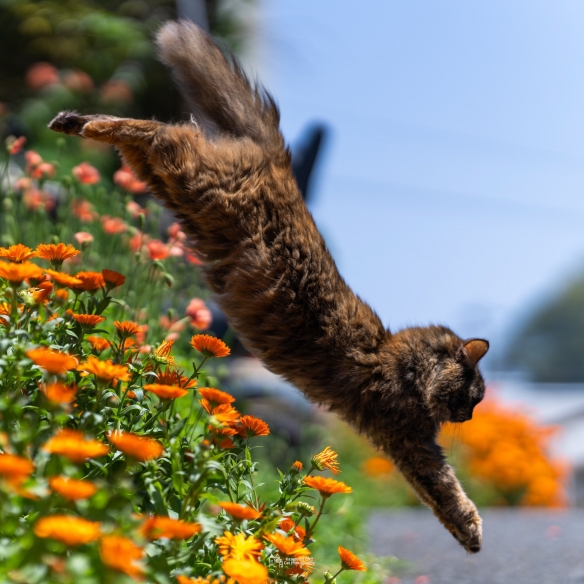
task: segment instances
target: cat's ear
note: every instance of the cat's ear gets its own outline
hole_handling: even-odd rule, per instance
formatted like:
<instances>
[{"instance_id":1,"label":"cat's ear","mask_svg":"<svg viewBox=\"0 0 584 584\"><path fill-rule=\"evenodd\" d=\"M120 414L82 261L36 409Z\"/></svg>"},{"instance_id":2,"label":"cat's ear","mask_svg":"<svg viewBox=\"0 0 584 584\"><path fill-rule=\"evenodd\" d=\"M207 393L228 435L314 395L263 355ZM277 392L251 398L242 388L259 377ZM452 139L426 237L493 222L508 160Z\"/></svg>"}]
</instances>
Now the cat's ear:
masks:
<instances>
[{"instance_id":1,"label":"cat's ear","mask_svg":"<svg viewBox=\"0 0 584 584\"><path fill-rule=\"evenodd\" d=\"M464 342L457 352L457 360L460 362L466 362L469 366L474 368L480 360L487 352L489 348L489 342L483 339L471 339Z\"/></svg>"}]
</instances>

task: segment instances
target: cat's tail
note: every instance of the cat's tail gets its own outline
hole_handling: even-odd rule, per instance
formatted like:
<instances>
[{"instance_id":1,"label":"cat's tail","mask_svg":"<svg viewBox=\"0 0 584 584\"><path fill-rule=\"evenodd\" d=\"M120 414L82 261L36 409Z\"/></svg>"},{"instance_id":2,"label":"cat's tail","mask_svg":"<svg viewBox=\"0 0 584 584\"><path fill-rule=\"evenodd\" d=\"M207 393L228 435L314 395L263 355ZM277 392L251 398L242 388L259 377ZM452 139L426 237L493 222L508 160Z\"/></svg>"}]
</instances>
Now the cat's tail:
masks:
<instances>
[{"instance_id":1,"label":"cat's tail","mask_svg":"<svg viewBox=\"0 0 584 584\"><path fill-rule=\"evenodd\" d=\"M208 34L198 26L186 20L168 22L157 32L156 41L160 60L171 69L174 78L183 94L197 114L201 114L210 121L222 132L237 137L248 137L269 150L282 148L283 142L279 129L279 111L272 97L262 87L251 84L236 58L230 64L219 48Z\"/></svg>"}]
</instances>

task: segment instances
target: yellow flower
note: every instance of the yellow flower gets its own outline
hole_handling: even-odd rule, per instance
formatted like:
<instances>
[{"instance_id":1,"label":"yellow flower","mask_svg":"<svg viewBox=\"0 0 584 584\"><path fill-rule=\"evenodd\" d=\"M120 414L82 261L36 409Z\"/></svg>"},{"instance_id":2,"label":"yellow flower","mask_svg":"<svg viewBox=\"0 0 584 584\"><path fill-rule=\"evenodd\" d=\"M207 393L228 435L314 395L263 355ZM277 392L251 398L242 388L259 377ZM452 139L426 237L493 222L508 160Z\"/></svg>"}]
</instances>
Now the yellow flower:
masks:
<instances>
[{"instance_id":1,"label":"yellow flower","mask_svg":"<svg viewBox=\"0 0 584 584\"><path fill-rule=\"evenodd\" d=\"M231 578L237 581L238 584L264 584L268 582L268 572L266 567L256 561L229 559L223 562L222 567L223 571Z\"/></svg>"},{"instance_id":2,"label":"yellow flower","mask_svg":"<svg viewBox=\"0 0 584 584\"><path fill-rule=\"evenodd\" d=\"M313 467L321 471L327 469L331 471L335 476L339 474L340 470L338 466L338 454L334 451L328 446L323 451L318 454L314 455L311 460Z\"/></svg>"},{"instance_id":3,"label":"yellow flower","mask_svg":"<svg viewBox=\"0 0 584 584\"><path fill-rule=\"evenodd\" d=\"M225 531L223 536L215 538L215 542L219 547L219 552L225 559L246 560L254 560L259 557L264 546L261 542L252 535L246 537L244 533L239 533L235 535L228 531Z\"/></svg>"},{"instance_id":4,"label":"yellow flower","mask_svg":"<svg viewBox=\"0 0 584 584\"><path fill-rule=\"evenodd\" d=\"M39 519L34 526L33 530L37 537L44 538L50 538L58 540L64 543L68 546L77 546L95 541L99 537L100 531L100 523L88 521L84 519L72 516L64 515L54 515Z\"/></svg>"}]
</instances>

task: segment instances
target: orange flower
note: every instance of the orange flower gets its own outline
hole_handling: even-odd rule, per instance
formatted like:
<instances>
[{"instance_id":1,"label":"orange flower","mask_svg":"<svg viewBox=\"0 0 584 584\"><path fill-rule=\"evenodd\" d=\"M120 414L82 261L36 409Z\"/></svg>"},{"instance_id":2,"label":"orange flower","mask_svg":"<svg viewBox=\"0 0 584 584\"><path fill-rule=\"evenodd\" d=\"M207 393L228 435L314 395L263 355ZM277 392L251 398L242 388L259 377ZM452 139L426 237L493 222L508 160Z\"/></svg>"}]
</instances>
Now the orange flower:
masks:
<instances>
[{"instance_id":1,"label":"orange flower","mask_svg":"<svg viewBox=\"0 0 584 584\"><path fill-rule=\"evenodd\" d=\"M282 555L296 558L309 556L311 551L304 547L304 545L293 537L284 536L277 533L265 534L264 538L274 545Z\"/></svg>"},{"instance_id":2,"label":"orange flower","mask_svg":"<svg viewBox=\"0 0 584 584\"><path fill-rule=\"evenodd\" d=\"M77 392L77 386L68 386L60 382L55 382L47 385L41 388L45 396L52 402L64 404L73 402L74 399Z\"/></svg>"},{"instance_id":3,"label":"orange flower","mask_svg":"<svg viewBox=\"0 0 584 584\"><path fill-rule=\"evenodd\" d=\"M363 471L367 476L375 477L390 474L394 470L394 466L389 459L382 457L369 457L363 464Z\"/></svg>"},{"instance_id":4,"label":"orange flower","mask_svg":"<svg viewBox=\"0 0 584 584\"><path fill-rule=\"evenodd\" d=\"M295 522L287 516L286 518L282 519L279 524L279 528L287 533L293 531L293 534L298 540L303 541L306 535L305 529L300 526L295 526Z\"/></svg>"},{"instance_id":5,"label":"orange flower","mask_svg":"<svg viewBox=\"0 0 584 584\"><path fill-rule=\"evenodd\" d=\"M94 240L94 239L93 235L87 232L80 231L76 233L75 232L74 237L76 240L82 247L91 244Z\"/></svg>"},{"instance_id":6,"label":"orange flower","mask_svg":"<svg viewBox=\"0 0 584 584\"><path fill-rule=\"evenodd\" d=\"M86 162L83 162L73 168L72 171L73 176L80 182L84 184L97 184L100 180L100 174L98 170L90 164Z\"/></svg>"},{"instance_id":7,"label":"orange flower","mask_svg":"<svg viewBox=\"0 0 584 584\"><path fill-rule=\"evenodd\" d=\"M18 136L20 137L14 139L13 141L8 144L9 148L9 155L14 155L19 153L26 142L27 140L25 136Z\"/></svg>"},{"instance_id":8,"label":"orange flower","mask_svg":"<svg viewBox=\"0 0 584 584\"><path fill-rule=\"evenodd\" d=\"M30 292L32 298L35 303L44 305L48 303L50 294L53 290L53 284L47 280L40 282L37 286L26 291L26 292Z\"/></svg>"},{"instance_id":9,"label":"orange flower","mask_svg":"<svg viewBox=\"0 0 584 584\"><path fill-rule=\"evenodd\" d=\"M265 566L256 561L229 559L223 562L222 567L223 571L231 578L237 581L238 584L264 584L268 582L268 572Z\"/></svg>"},{"instance_id":10,"label":"orange flower","mask_svg":"<svg viewBox=\"0 0 584 584\"><path fill-rule=\"evenodd\" d=\"M42 244L38 245L36 251L37 257L50 261L53 265L58 266L62 264L65 260L77 255L81 252L69 244L60 243L58 244Z\"/></svg>"},{"instance_id":11,"label":"orange flower","mask_svg":"<svg viewBox=\"0 0 584 584\"><path fill-rule=\"evenodd\" d=\"M46 442L42 448L45 452L64 456L73 462L78 463L82 463L88 458L95 458L105 455L109 450L108 446L96 440L86 439L82 432L70 429L60 429L57 434Z\"/></svg>"},{"instance_id":12,"label":"orange flower","mask_svg":"<svg viewBox=\"0 0 584 584\"><path fill-rule=\"evenodd\" d=\"M144 390L149 391L153 393L162 399L174 399L182 397L188 394L188 391L175 385L153 384L148 384L143 387Z\"/></svg>"},{"instance_id":13,"label":"orange flower","mask_svg":"<svg viewBox=\"0 0 584 584\"><path fill-rule=\"evenodd\" d=\"M98 272L84 271L76 273L75 278L81 281L81 284L69 286L70 287L80 291L95 291L100 289L105 286L105 282L102 274Z\"/></svg>"},{"instance_id":14,"label":"orange flower","mask_svg":"<svg viewBox=\"0 0 584 584\"><path fill-rule=\"evenodd\" d=\"M228 393L214 388L199 388L198 391L203 397L207 401L204 403L208 404L209 408L207 411L210 412L210 409L219 405L224 404L230 404L236 401L234 397Z\"/></svg>"},{"instance_id":15,"label":"orange flower","mask_svg":"<svg viewBox=\"0 0 584 584\"><path fill-rule=\"evenodd\" d=\"M208 577L204 578L200 577L193 579L183 575L176 576L178 584L226 584L225 576L221 576L212 580ZM233 583L232 579L228 582Z\"/></svg>"},{"instance_id":16,"label":"orange flower","mask_svg":"<svg viewBox=\"0 0 584 584\"><path fill-rule=\"evenodd\" d=\"M105 318L99 315L91 314L76 314L71 312L70 316L72 316L75 321L86 327L93 327L102 322L106 320Z\"/></svg>"},{"instance_id":17,"label":"orange flower","mask_svg":"<svg viewBox=\"0 0 584 584\"><path fill-rule=\"evenodd\" d=\"M153 352L153 357L156 361L162 363L166 363L169 367L175 366L175 361L174 357L170 355L171 350L175 340L164 340Z\"/></svg>"},{"instance_id":18,"label":"orange flower","mask_svg":"<svg viewBox=\"0 0 584 584\"><path fill-rule=\"evenodd\" d=\"M298 461L295 461L292 465L292 469L293 469L298 472L301 472L303 468L303 466L302 462Z\"/></svg>"},{"instance_id":19,"label":"orange flower","mask_svg":"<svg viewBox=\"0 0 584 584\"><path fill-rule=\"evenodd\" d=\"M185 314L190 320L190 324L194 327L201 330L205 330L209 328L212 322L212 313L205 304L204 301L198 298L193 298L185 310Z\"/></svg>"},{"instance_id":20,"label":"orange flower","mask_svg":"<svg viewBox=\"0 0 584 584\"><path fill-rule=\"evenodd\" d=\"M49 486L52 491L57 493L67 500L78 500L90 498L97 492L97 488L91 481L73 479L62 476L57 476L49 478Z\"/></svg>"},{"instance_id":21,"label":"orange flower","mask_svg":"<svg viewBox=\"0 0 584 584\"><path fill-rule=\"evenodd\" d=\"M30 259L36 256L36 252L30 248L23 245L19 243L20 244L13 245L8 248L0 247L0 258L3 258L15 263L21 263Z\"/></svg>"},{"instance_id":22,"label":"orange flower","mask_svg":"<svg viewBox=\"0 0 584 584\"><path fill-rule=\"evenodd\" d=\"M12 482L21 483L33 472L34 468L33 463L28 459L15 455L0 453L0 475L8 478Z\"/></svg>"},{"instance_id":23,"label":"orange flower","mask_svg":"<svg viewBox=\"0 0 584 584\"><path fill-rule=\"evenodd\" d=\"M39 519L36 523L33 530L36 536L42 538L49 538L58 540L64 543L68 546L76 546L89 543L96 540L100 534L100 522L93 522L77 517L65 515L54 515Z\"/></svg>"},{"instance_id":24,"label":"orange flower","mask_svg":"<svg viewBox=\"0 0 584 584\"><path fill-rule=\"evenodd\" d=\"M147 242L146 245L149 257L153 260L159 260L166 259L170 255L170 251L168 246L161 241L156 239L152 239Z\"/></svg>"},{"instance_id":25,"label":"orange flower","mask_svg":"<svg viewBox=\"0 0 584 584\"><path fill-rule=\"evenodd\" d=\"M115 184L128 191L135 194L143 194L149 188L146 184L138 179L130 167L125 164L123 164L121 168L114 173L113 178Z\"/></svg>"},{"instance_id":26,"label":"orange flower","mask_svg":"<svg viewBox=\"0 0 584 584\"><path fill-rule=\"evenodd\" d=\"M343 493L347 494L352 492L352 488L340 481L334 479L314 476L305 476L303 481L306 485L319 491L323 498L327 498L332 495L338 493Z\"/></svg>"},{"instance_id":27,"label":"orange flower","mask_svg":"<svg viewBox=\"0 0 584 584\"><path fill-rule=\"evenodd\" d=\"M142 327L136 323L131 321L114 321L114 325L117 329L119 333L122 337L125 336L129 336L137 334L141 332Z\"/></svg>"},{"instance_id":28,"label":"orange flower","mask_svg":"<svg viewBox=\"0 0 584 584\"><path fill-rule=\"evenodd\" d=\"M148 539L158 539L162 538L177 539L188 539L201 531L201 525L171 518L162 516L156 516L146 519L140 530L141 534Z\"/></svg>"},{"instance_id":29,"label":"orange flower","mask_svg":"<svg viewBox=\"0 0 584 584\"><path fill-rule=\"evenodd\" d=\"M43 270L38 266L30 262L16 263L10 263L0 262L0 277L9 281L14 285L20 285L23 280L32 278L35 279L40 278L43 274Z\"/></svg>"},{"instance_id":30,"label":"orange flower","mask_svg":"<svg viewBox=\"0 0 584 584\"><path fill-rule=\"evenodd\" d=\"M318 454L314 455L311 460L313 467L321 471L327 469L331 471L335 476L339 474L340 470L338 466L338 454L334 451L328 446L323 451Z\"/></svg>"},{"instance_id":31,"label":"orange flower","mask_svg":"<svg viewBox=\"0 0 584 584\"><path fill-rule=\"evenodd\" d=\"M58 302L63 303L67 302L69 295L68 291L64 289L58 289L55 293L54 297Z\"/></svg>"},{"instance_id":32,"label":"orange flower","mask_svg":"<svg viewBox=\"0 0 584 584\"><path fill-rule=\"evenodd\" d=\"M122 274L118 272L112 270L106 269L102 269L102 275L108 289L109 290L122 285L125 283L126 277Z\"/></svg>"},{"instance_id":33,"label":"orange flower","mask_svg":"<svg viewBox=\"0 0 584 584\"><path fill-rule=\"evenodd\" d=\"M358 558L350 551L346 549L339 545L338 551L342 564L343 569L347 570L366 571L367 569L363 562Z\"/></svg>"},{"instance_id":34,"label":"orange flower","mask_svg":"<svg viewBox=\"0 0 584 584\"><path fill-rule=\"evenodd\" d=\"M218 505L233 517L238 520L253 520L258 519L262 514L250 507L230 502L220 502Z\"/></svg>"},{"instance_id":35,"label":"orange flower","mask_svg":"<svg viewBox=\"0 0 584 584\"><path fill-rule=\"evenodd\" d=\"M240 418L239 422L238 433L243 437L266 436L270 433L267 423L260 419L249 415L245 415Z\"/></svg>"},{"instance_id":36,"label":"orange flower","mask_svg":"<svg viewBox=\"0 0 584 584\"><path fill-rule=\"evenodd\" d=\"M191 346L207 357L216 357L216 358L228 356L230 353L230 349L224 342L217 338L209 335L201 334L193 336L190 342Z\"/></svg>"},{"instance_id":37,"label":"orange flower","mask_svg":"<svg viewBox=\"0 0 584 584\"><path fill-rule=\"evenodd\" d=\"M157 458L161 455L164 450L163 445L156 440L145 437L141 437L131 433L118 431L108 433L108 439L120 450L129 456L141 462Z\"/></svg>"},{"instance_id":38,"label":"orange flower","mask_svg":"<svg viewBox=\"0 0 584 584\"><path fill-rule=\"evenodd\" d=\"M133 578L138 579L142 576L144 570L137 562L142 559L144 554L143 550L130 539L126 537L113 535L102 536L100 543L99 552L103 564Z\"/></svg>"},{"instance_id":39,"label":"orange flower","mask_svg":"<svg viewBox=\"0 0 584 584\"><path fill-rule=\"evenodd\" d=\"M101 352L109 348L111 343L106 339L96 336L88 336L87 339L92 346L95 351Z\"/></svg>"},{"instance_id":40,"label":"orange flower","mask_svg":"<svg viewBox=\"0 0 584 584\"><path fill-rule=\"evenodd\" d=\"M76 369L79 371L83 371L89 374L93 374L99 379L103 381L110 381L115 378L121 381L129 381L131 377L127 366L115 364L109 359L103 361L92 355L87 357L87 361L78 365Z\"/></svg>"},{"instance_id":41,"label":"orange flower","mask_svg":"<svg viewBox=\"0 0 584 584\"><path fill-rule=\"evenodd\" d=\"M77 358L68 354L42 347L26 351L26 355L37 365L52 374L64 374L69 370L73 369L77 366L78 362Z\"/></svg>"},{"instance_id":42,"label":"orange flower","mask_svg":"<svg viewBox=\"0 0 584 584\"><path fill-rule=\"evenodd\" d=\"M165 372L158 372L158 382L167 385L178 385L185 389L189 389L194 387L198 384L196 379L191 379L189 382L189 378L182 376L179 371L176 370L172 371L167 369Z\"/></svg>"},{"instance_id":43,"label":"orange flower","mask_svg":"<svg viewBox=\"0 0 584 584\"><path fill-rule=\"evenodd\" d=\"M259 557L264 546L261 542L252 535L248 537L243 533L238 533L236 536L226 530L223 536L215 538L215 542L219 547L219 552L225 559L246 560L254 560Z\"/></svg>"},{"instance_id":44,"label":"orange flower","mask_svg":"<svg viewBox=\"0 0 584 584\"><path fill-rule=\"evenodd\" d=\"M101 219L103 228L106 233L111 235L125 232L128 228L128 224L121 218L117 217L111 217L107 215L103 215Z\"/></svg>"},{"instance_id":45,"label":"orange flower","mask_svg":"<svg viewBox=\"0 0 584 584\"><path fill-rule=\"evenodd\" d=\"M225 426L233 426L240 420L240 413L229 404L222 404L213 408L211 408L206 400L200 400L199 402L208 413L213 416L218 423Z\"/></svg>"},{"instance_id":46,"label":"orange flower","mask_svg":"<svg viewBox=\"0 0 584 584\"><path fill-rule=\"evenodd\" d=\"M62 286L70 288L79 288L83 284L82 280L78 278L64 273L49 269L47 269L46 272L56 283Z\"/></svg>"}]
</instances>

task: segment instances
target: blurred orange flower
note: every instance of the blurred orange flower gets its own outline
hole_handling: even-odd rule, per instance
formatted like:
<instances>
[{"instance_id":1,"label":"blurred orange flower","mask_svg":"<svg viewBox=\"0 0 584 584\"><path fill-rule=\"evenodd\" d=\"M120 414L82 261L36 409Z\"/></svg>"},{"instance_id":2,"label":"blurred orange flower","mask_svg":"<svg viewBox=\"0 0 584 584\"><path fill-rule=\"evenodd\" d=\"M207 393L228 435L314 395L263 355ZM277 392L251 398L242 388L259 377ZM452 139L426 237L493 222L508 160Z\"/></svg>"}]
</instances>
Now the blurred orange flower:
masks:
<instances>
[{"instance_id":1,"label":"blurred orange flower","mask_svg":"<svg viewBox=\"0 0 584 584\"><path fill-rule=\"evenodd\" d=\"M60 382L44 385L41 389L45 396L52 402L64 404L73 402L74 399L77 392L77 386L68 386Z\"/></svg>"},{"instance_id":2,"label":"blurred orange flower","mask_svg":"<svg viewBox=\"0 0 584 584\"><path fill-rule=\"evenodd\" d=\"M32 473L34 469L33 463L28 459L15 455L4 453L0 453L0 475L8 478L10 481L21 482L25 480Z\"/></svg>"},{"instance_id":3,"label":"blurred orange flower","mask_svg":"<svg viewBox=\"0 0 584 584\"><path fill-rule=\"evenodd\" d=\"M158 539L162 538L177 539L188 539L201 531L201 525L171 518L163 516L154 516L147 519L142 526L140 531L143 536L149 539Z\"/></svg>"},{"instance_id":4,"label":"blurred orange flower","mask_svg":"<svg viewBox=\"0 0 584 584\"><path fill-rule=\"evenodd\" d=\"M165 259L170 256L170 252L168 246L161 241L156 239L150 239L146 244L147 249L150 259L155 260L160 260Z\"/></svg>"},{"instance_id":5,"label":"blurred orange flower","mask_svg":"<svg viewBox=\"0 0 584 584\"><path fill-rule=\"evenodd\" d=\"M230 502L220 502L219 506L236 519L241 520L253 520L257 519L261 517L261 513L250 507Z\"/></svg>"},{"instance_id":6,"label":"blurred orange flower","mask_svg":"<svg viewBox=\"0 0 584 584\"><path fill-rule=\"evenodd\" d=\"M156 440L150 438L138 436L128 432L115 431L108 434L108 440L120 450L129 456L141 462L157 458L161 455L164 450L163 445Z\"/></svg>"},{"instance_id":7,"label":"blurred orange flower","mask_svg":"<svg viewBox=\"0 0 584 584\"><path fill-rule=\"evenodd\" d=\"M79 288L83 284L82 280L76 277L57 271L51 269L47 269L46 272L52 279L56 283L62 286L70 288Z\"/></svg>"},{"instance_id":8,"label":"blurred orange flower","mask_svg":"<svg viewBox=\"0 0 584 584\"><path fill-rule=\"evenodd\" d=\"M235 397L234 397L228 393L215 388L199 388L198 391L203 397L205 399L209 409L207 409L208 413L214 407L223 404L230 404L236 401Z\"/></svg>"},{"instance_id":9,"label":"blurred orange flower","mask_svg":"<svg viewBox=\"0 0 584 584\"><path fill-rule=\"evenodd\" d=\"M96 440L87 439L82 432L75 430L63 428L57 432L57 434L46 442L42 448L45 452L64 456L73 462L78 463L82 463L88 458L96 458L105 455L109 450L108 446Z\"/></svg>"},{"instance_id":10,"label":"blurred orange flower","mask_svg":"<svg viewBox=\"0 0 584 584\"><path fill-rule=\"evenodd\" d=\"M265 584L269 581L268 572L265 566L256 561L230 559L226 559L221 566L226 575L237 581L238 584Z\"/></svg>"},{"instance_id":11,"label":"blurred orange flower","mask_svg":"<svg viewBox=\"0 0 584 584\"><path fill-rule=\"evenodd\" d=\"M80 246L85 246L95 241L93 235L87 232L86 232L81 231L74 234L74 237Z\"/></svg>"},{"instance_id":12,"label":"blurred orange flower","mask_svg":"<svg viewBox=\"0 0 584 584\"><path fill-rule=\"evenodd\" d=\"M140 578L144 572L143 568L138 563L143 557L144 551L130 539L126 537L113 535L102 536L100 542L99 551L102 562L109 567L136 579Z\"/></svg>"},{"instance_id":13,"label":"blurred orange flower","mask_svg":"<svg viewBox=\"0 0 584 584\"><path fill-rule=\"evenodd\" d=\"M42 347L26 351L26 355L37 365L52 374L63 374L77 366L78 362L77 358L68 354Z\"/></svg>"},{"instance_id":14,"label":"blurred orange flower","mask_svg":"<svg viewBox=\"0 0 584 584\"><path fill-rule=\"evenodd\" d=\"M118 217L111 217L104 214L101 219L102 223L102 227L107 234L116 234L125 232L128 228L127 223L122 219Z\"/></svg>"},{"instance_id":15,"label":"blurred orange flower","mask_svg":"<svg viewBox=\"0 0 584 584\"><path fill-rule=\"evenodd\" d=\"M76 546L89 543L99 538L101 523L89 521L78 517L64 515L54 515L40 518L36 523L33 530L37 537L55 539L62 542L68 546Z\"/></svg>"},{"instance_id":16,"label":"blurred orange flower","mask_svg":"<svg viewBox=\"0 0 584 584\"><path fill-rule=\"evenodd\" d=\"M190 324L194 327L201 330L205 330L209 328L212 322L212 314L202 299L194 298L189 303L185 311L185 315L190 318Z\"/></svg>"},{"instance_id":17,"label":"blurred orange flower","mask_svg":"<svg viewBox=\"0 0 584 584\"><path fill-rule=\"evenodd\" d=\"M0 278L3 278L9 281L14 285L20 285L23 280L33 278L40 278L44 272L39 266L30 262L16 263L12 263L0 262Z\"/></svg>"},{"instance_id":18,"label":"blurred orange flower","mask_svg":"<svg viewBox=\"0 0 584 584\"><path fill-rule=\"evenodd\" d=\"M16 155L21 151L27 140L25 136L20 136L20 137L13 139L13 141L8 144L9 149L8 151L9 155Z\"/></svg>"},{"instance_id":19,"label":"blurred orange flower","mask_svg":"<svg viewBox=\"0 0 584 584\"><path fill-rule=\"evenodd\" d=\"M291 532L293 529L293 534L299 541L303 541L306 535L305 529L298 525L295 526L295 522L288 517L286 517L280 521L278 527L282 530L287 533Z\"/></svg>"},{"instance_id":20,"label":"blurred orange flower","mask_svg":"<svg viewBox=\"0 0 584 584\"><path fill-rule=\"evenodd\" d=\"M55 66L46 62L37 62L28 69L25 79L28 86L36 92L46 86L59 83L59 73Z\"/></svg>"},{"instance_id":21,"label":"blurred orange flower","mask_svg":"<svg viewBox=\"0 0 584 584\"><path fill-rule=\"evenodd\" d=\"M190 343L192 347L207 357L214 357L216 358L228 356L230 353L230 348L221 340L213 336L202 334L192 336Z\"/></svg>"},{"instance_id":22,"label":"blurred orange flower","mask_svg":"<svg viewBox=\"0 0 584 584\"><path fill-rule=\"evenodd\" d=\"M86 223L91 222L98 218L99 214L95 210L91 203L84 199L77 199L72 202L71 208L75 216L77 216L82 222Z\"/></svg>"},{"instance_id":23,"label":"blurred orange flower","mask_svg":"<svg viewBox=\"0 0 584 584\"><path fill-rule=\"evenodd\" d=\"M394 469L394 466L390 460L386 458L382 457L375 456L367 459L363 464L363 471L367 476L375 477L392 473Z\"/></svg>"},{"instance_id":24,"label":"blurred orange flower","mask_svg":"<svg viewBox=\"0 0 584 584\"><path fill-rule=\"evenodd\" d=\"M72 171L73 176L81 183L90 185L97 184L100 180L100 174L98 170L90 164L86 162L83 162L73 168Z\"/></svg>"},{"instance_id":25,"label":"blurred orange flower","mask_svg":"<svg viewBox=\"0 0 584 584\"><path fill-rule=\"evenodd\" d=\"M78 480L62 476L56 476L49 478L49 486L52 491L57 493L68 500L80 500L90 498L96 493L98 489L92 482L85 480Z\"/></svg>"},{"instance_id":26,"label":"blurred orange flower","mask_svg":"<svg viewBox=\"0 0 584 584\"><path fill-rule=\"evenodd\" d=\"M127 165L123 164L121 168L114 173L113 178L115 184L120 187L134 194L141 194L147 191L148 188L146 184L138 179L131 169Z\"/></svg>"},{"instance_id":27,"label":"blurred orange flower","mask_svg":"<svg viewBox=\"0 0 584 584\"><path fill-rule=\"evenodd\" d=\"M87 339L92 346L94 350L100 352L109 348L111 343L106 339L96 336L88 336Z\"/></svg>"}]
</instances>

